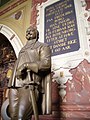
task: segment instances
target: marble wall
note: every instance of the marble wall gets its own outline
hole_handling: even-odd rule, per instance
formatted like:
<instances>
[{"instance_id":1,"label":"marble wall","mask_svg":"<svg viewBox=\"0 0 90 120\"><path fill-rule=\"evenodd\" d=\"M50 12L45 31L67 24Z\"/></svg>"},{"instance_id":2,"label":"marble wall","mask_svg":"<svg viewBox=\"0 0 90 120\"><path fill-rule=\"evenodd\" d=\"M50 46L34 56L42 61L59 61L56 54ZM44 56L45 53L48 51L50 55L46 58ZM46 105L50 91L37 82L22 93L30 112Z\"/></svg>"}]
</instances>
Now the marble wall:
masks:
<instances>
[{"instance_id":1,"label":"marble wall","mask_svg":"<svg viewBox=\"0 0 90 120\"><path fill-rule=\"evenodd\" d=\"M52 90L52 112L54 115L58 113L59 110L59 112L60 118L66 120L90 120L90 68L90 64L89 60L85 58L78 62L78 64L73 67L72 66L69 70L70 75L71 73L71 78L67 77L66 83L65 81L62 86L61 86L60 82L58 85L57 78L55 77L52 83L52 88L55 88L53 89ZM88 0L79 0L81 1L82 9L82 13L84 17L82 18L84 19L86 23L85 24L85 28L87 39L89 42L90 40L90 1ZM33 0L32 9L32 15L30 23L34 25L39 24L37 21L38 13L38 9L37 11L36 7L39 3L40 6L43 2L46 2L46 0ZM63 94L61 93L59 93L63 91ZM87 51L86 54L88 54ZM60 94L61 94L62 94L61 97ZM64 95L63 98L62 95L63 95ZM90 56L89 54L88 57ZM65 70L64 73L65 75ZM41 17L40 19L42 19Z\"/></svg>"}]
</instances>

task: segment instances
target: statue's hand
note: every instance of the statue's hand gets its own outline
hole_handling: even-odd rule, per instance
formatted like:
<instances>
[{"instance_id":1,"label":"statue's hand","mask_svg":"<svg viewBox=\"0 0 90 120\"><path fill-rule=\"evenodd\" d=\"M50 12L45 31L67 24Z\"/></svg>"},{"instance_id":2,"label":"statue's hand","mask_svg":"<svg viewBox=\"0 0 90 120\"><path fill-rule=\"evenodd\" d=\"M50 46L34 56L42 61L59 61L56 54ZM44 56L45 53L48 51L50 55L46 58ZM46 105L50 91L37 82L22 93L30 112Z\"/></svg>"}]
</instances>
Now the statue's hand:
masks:
<instances>
[{"instance_id":1,"label":"statue's hand","mask_svg":"<svg viewBox=\"0 0 90 120\"><path fill-rule=\"evenodd\" d=\"M28 71L32 71L37 73L38 71L38 64L33 62L29 63L26 63L25 65Z\"/></svg>"},{"instance_id":2,"label":"statue's hand","mask_svg":"<svg viewBox=\"0 0 90 120\"><path fill-rule=\"evenodd\" d=\"M25 71L23 70L27 69L26 64L27 63L22 64L16 71L16 76L18 79L22 77L22 75Z\"/></svg>"},{"instance_id":3,"label":"statue's hand","mask_svg":"<svg viewBox=\"0 0 90 120\"><path fill-rule=\"evenodd\" d=\"M17 79L21 78L21 72L22 71L18 70L16 72L16 78L19 78Z\"/></svg>"}]
</instances>

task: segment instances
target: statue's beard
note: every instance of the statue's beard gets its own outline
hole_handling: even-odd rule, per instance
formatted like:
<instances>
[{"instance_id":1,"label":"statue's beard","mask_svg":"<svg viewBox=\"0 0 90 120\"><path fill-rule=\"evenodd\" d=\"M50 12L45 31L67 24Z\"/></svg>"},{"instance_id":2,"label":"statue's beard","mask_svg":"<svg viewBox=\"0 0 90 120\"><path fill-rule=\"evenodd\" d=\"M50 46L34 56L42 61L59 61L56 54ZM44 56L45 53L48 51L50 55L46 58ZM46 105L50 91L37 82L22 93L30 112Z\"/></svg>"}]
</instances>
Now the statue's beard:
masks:
<instances>
[{"instance_id":1,"label":"statue's beard","mask_svg":"<svg viewBox=\"0 0 90 120\"><path fill-rule=\"evenodd\" d=\"M26 38L28 40L36 39L36 35L35 37L33 37L29 35L27 35Z\"/></svg>"}]
</instances>

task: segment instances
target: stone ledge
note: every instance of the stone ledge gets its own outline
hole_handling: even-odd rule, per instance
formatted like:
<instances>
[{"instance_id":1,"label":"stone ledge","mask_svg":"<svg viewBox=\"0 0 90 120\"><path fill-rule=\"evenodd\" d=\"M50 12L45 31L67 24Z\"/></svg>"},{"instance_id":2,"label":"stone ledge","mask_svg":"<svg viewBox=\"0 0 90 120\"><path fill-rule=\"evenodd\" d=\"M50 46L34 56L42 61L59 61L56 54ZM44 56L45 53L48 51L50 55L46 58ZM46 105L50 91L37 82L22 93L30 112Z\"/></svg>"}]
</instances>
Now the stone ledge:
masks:
<instances>
[{"instance_id":1,"label":"stone ledge","mask_svg":"<svg viewBox=\"0 0 90 120\"><path fill-rule=\"evenodd\" d=\"M60 120L60 117L59 116L51 115L39 115L39 120ZM32 114L32 119L30 120L35 120L34 114L33 116Z\"/></svg>"}]
</instances>

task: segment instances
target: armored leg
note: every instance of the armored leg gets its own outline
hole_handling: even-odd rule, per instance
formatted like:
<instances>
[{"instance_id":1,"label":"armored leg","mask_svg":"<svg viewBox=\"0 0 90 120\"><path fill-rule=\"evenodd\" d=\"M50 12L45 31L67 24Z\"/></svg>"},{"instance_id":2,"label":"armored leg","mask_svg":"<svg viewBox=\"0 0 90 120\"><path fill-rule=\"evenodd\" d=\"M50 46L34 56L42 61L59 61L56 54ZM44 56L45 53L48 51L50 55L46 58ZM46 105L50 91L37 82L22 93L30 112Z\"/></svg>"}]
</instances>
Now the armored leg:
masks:
<instances>
[{"instance_id":1,"label":"armored leg","mask_svg":"<svg viewBox=\"0 0 90 120\"><path fill-rule=\"evenodd\" d=\"M32 113L33 109L32 111L32 106L30 98L29 89L27 88L28 89L22 88L18 88L16 89L10 89L9 98L9 105L10 103L9 108L10 112L11 120L29 120L31 117Z\"/></svg>"}]
</instances>

